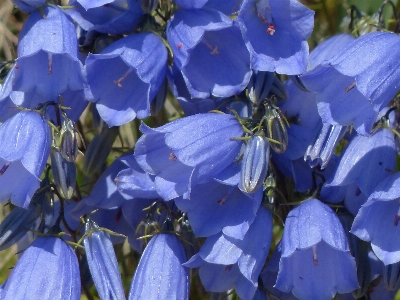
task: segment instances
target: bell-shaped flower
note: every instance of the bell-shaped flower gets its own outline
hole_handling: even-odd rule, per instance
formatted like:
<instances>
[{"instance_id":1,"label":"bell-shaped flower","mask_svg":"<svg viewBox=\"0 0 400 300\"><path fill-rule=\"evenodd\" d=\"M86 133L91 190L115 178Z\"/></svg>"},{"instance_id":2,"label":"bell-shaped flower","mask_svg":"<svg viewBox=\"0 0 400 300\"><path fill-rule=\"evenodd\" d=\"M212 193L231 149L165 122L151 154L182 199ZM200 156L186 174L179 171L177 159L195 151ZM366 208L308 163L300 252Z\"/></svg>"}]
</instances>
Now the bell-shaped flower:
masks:
<instances>
[{"instance_id":1,"label":"bell-shaped flower","mask_svg":"<svg viewBox=\"0 0 400 300\"><path fill-rule=\"evenodd\" d=\"M105 49L99 54L90 54L86 60L86 67L88 82L92 96L91 101L96 103L96 107L103 120L110 126L118 126L133 120L137 117L141 119L150 116L150 103L157 93L166 75L167 51L161 39L151 33L143 33L129 36L115 42ZM107 74L101 71L107 68Z\"/></svg>"},{"instance_id":2,"label":"bell-shaped flower","mask_svg":"<svg viewBox=\"0 0 400 300\"><path fill-rule=\"evenodd\" d=\"M361 207L353 223L351 232L363 240L371 242L372 249L378 258L386 265L395 263L400 261L400 242L397 238L400 228L398 225L400 218L399 208L400 188L400 173L396 173L391 175L379 183L369 197L367 202Z\"/></svg>"},{"instance_id":3,"label":"bell-shaped flower","mask_svg":"<svg viewBox=\"0 0 400 300\"><path fill-rule=\"evenodd\" d=\"M238 19L241 23L242 34L249 40L248 47L252 54L252 68L256 70L274 72L291 75L300 74L305 72L307 68L308 58L308 45L306 41L310 36L314 25L314 12L303 5L296 0L244 0L239 12Z\"/></svg>"},{"instance_id":4,"label":"bell-shaped flower","mask_svg":"<svg viewBox=\"0 0 400 300\"><path fill-rule=\"evenodd\" d=\"M83 241L85 249L87 260L93 280L100 298L105 300L110 299L121 300L125 300L124 290L122 284L120 272L112 243L109 235L107 232L101 231L97 224L90 220L88 220L85 226L85 234L87 234Z\"/></svg>"},{"instance_id":5,"label":"bell-shaped flower","mask_svg":"<svg viewBox=\"0 0 400 300\"><path fill-rule=\"evenodd\" d=\"M21 111L16 115L1 125L0 126L0 203L10 199L13 204L22 207L27 208L34 193L39 188L40 180L39 178L43 171L49 155L50 147L50 133L49 126L46 121L39 113L32 111Z\"/></svg>"},{"instance_id":6,"label":"bell-shaped flower","mask_svg":"<svg viewBox=\"0 0 400 300\"><path fill-rule=\"evenodd\" d=\"M337 53L335 56L301 77L302 82L309 90L317 93L318 111L324 122L334 125L340 125L345 126L353 124L358 133L368 136L379 111L384 108L395 95L398 90L398 83L400 79L400 63L398 59L400 52L400 38L397 34L385 32L375 32L361 36Z\"/></svg>"},{"instance_id":7,"label":"bell-shaped flower","mask_svg":"<svg viewBox=\"0 0 400 300\"><path fill-rule=\"evenodd\" d=\"M236 186L232 186L212 180L203 184L200 184L192 188L190 195L190 200L179 198L175 199L175 203L182 211L187 212L189 222L194 234L198 237L214 235L221 231L226 235L238 239L242 239L255 219L257 211L260 205L262 197L262 189L251 195L243 192Z\"/></svg>"},{"instance_id":8,"label":"bell-shaped flower","mask_svg":"<svg viewBox=\"0 0 400 300\"><path fill-rule=\"evenodd\" d=\"M155 183L157 193L165 200L169 200L187 193L189 189L189 181L191 186L207 181L221 172L234 162L241 149L242 141L234 139L243 136L243 130L241 125L234 115L213 113L199 114L176 120L161 127L152 129L142 124L140 130L144 133L135 146L135 156L139 165L148 173L156 176Z\"/></svg>"},{"instance_id":9,"label":"bell-shaped flower","mask_svg":"<svg viewBox=\"0 0 400 300\"><path fill-rule=\"evenodd\" d=\"M315 198L304 202L290 212L286 219L282 242L282 254L279 266L279 272L275 287L284 292L292 292L297 298L311 300L332 299L336 293L348 293L359 287L357 279L355 259L350 254L349 245L343 228L336 214L326 205Z\"/></svg>"},{"instance_id":10,"label":"bell-shaped flower","mask_svg":"<svg viewBox=\"0 0 400 300\"><path fill-rule=\"evenodd\" d=\"M97 1L89 0L70 0L68 5L74 8L66 10L66 13L86 31L95 31L108 34L120 34L132 32L138 24L143 14L141 7L141 1L123 0L101 0Z\"/></svg>"},{"instance_id":11,"label":"bell-shaped flower","mask_svg":"<svg viewBox=\"0 0 400 300\"><path fill-rule=\"evenodd\" d=\"M77 258L72 248L59 238L53 237L41 237L37 239L26 249L14 268L0 293L0 297L5 300L26 299L36 300L51 299L79 300L81 295L81 286L79 266Z\"/></svg>"},{"instance_id":12,"label":"bell-shaped flower","mask_svg":"<svg viewBox=\"0 0 400 300\"><path fill-rule=\"evenodd\" d=\"M395 147L394 136L391 130L382 128L375 131L370 137L366 136L358 135L350 142L343 155L338 166L335 174L332 179L327 181L326 186L341 186L356 182L363 193L369 196L378 183L391 174L390 171L396 169L396 151Z\"/></svg>"},{"instance_id":13,"label":"bell-shaped flower","mask_svg":"<svg viewBox=\"0 0 400 300\"><path fill-rule=\"evenodd\" d=\"M85 78L82 64L77 56L78 52L78 48L75 27L71 19L66 15L62 9L55 6L48 6L43 9L46 18L38 11L33 12L28 18L24 24L19 36L18 51L18 56L14 68L13 90L18 91L27 92L33 90L42 96L42 103L48 101L53 101L61 94L68 90L74 91L83 90L85 86Z\"/></svg>"},{"instance_id":14,"label":"bell-shaped flower","mask_svg":"<svg viewBox=\"0 0 400 300\"><path fill-rule=\"evenodd\" d=\"M257 216L242 240L235 239L228 236L221 232L212 236L208 237L199 252L190 259L185 265L191 268L195 268L200 267L199 272L202 283L207 291L222 292L234 288L241 299L246 300L252 300L258 286L258 278L267 257L270 245L272 234L272 214L260 205Z\"/></svg>"},{"instance_id":15,"label":"bell-shaped flower","mask_svg":"<svg viewBox=\"0 0 400 300\"><path fill-rule=\"evenodd\" d=\"M142 255L131 284L128 300L144 299L153 300L161 299L184 300L189 298L189 273L187 268L182 265L186 260L185 250L178 238L174 235L161 233L154 236L147 245Z\"/></svg>"},{"instance_id":16,"label":"bell-shaped flower","mask_svg":"<svg viewBox=\"0 0 400 300\"><path fill-rule=\"evenodd\" d=\"M211 96L220 97L228 97L239 93L245 89L251 77L250 60L250 55L240 31L238 24L222 13L216 10L206 9L195 9L189 10L181 9L176 11L168 23L167 30L167 36L169 44L174 54L174 62L182 74L188 89L193 98L207 98Z\"/></svg>"}]
</instances>

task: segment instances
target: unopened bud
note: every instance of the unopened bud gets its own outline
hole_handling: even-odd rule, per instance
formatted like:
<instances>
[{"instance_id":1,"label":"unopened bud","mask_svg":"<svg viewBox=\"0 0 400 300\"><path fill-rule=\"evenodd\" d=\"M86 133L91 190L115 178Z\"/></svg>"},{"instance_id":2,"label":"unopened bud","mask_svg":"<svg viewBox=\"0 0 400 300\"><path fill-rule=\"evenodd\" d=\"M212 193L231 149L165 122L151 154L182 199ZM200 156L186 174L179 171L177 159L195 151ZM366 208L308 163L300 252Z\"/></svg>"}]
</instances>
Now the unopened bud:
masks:
<instances>
[{"instance_id":1,"label":"unopened bud","mask_svg":"<svg viewBox=\"0 0 400 300\"><path fill-rule=\"evenodd\" d=\"M63 157L57 148L52 147L50 155L51 159L51 163L53 176L57 189L61 196L66 199L70 199L73 195L75 189L76 183L76 168L74 163L67 160Z\"/></svg>"},{"instance_id":2,"label":"unopened bud","mask_svg":"<svg viewBox=\"0 0 400 300\"><path fill-rule=\"evenodd\" d=\"M266 98L270 91L274 78L274 73L272 72L260 71L255 71L251 77L250 81L248 85L248 91L250 100L255 104L258 104Z\"/></svg>"},{"instance_id":3,"label":"unopened bud","mask_svg":"<svg viewBox=\"0 0 400 300\"><path fill-rule=\"evenodd\" d=\"M396 263L387 265L384 266L383 275L383 280L385 285L388 290L392 291L397 290L400 286L400 261Z\"/></svg>"},{"instance_id":4,"label":"unopened bud","mask_svg":"<svg viewBox=\"0 0 400 300\"><path fill-rule=\"evenodd\" d=\"M61 138L61 141L59 149L60 149L60 153L66 160L70 162L74 162L78 154L78 144L77 137L78 133L76 127L75 122L69 119L65 119L62 126L60 134Z\"/></svg>"},{"instance_id":5,"label":"unopened bud","mask_svg":"<svg viewBox=\"0 0 400 300\"><path fill-rule=\"evenodd\" d=\"M268 170L269 154L269 144L268 140L264 137L256 135L250 138L246 145L241 167L241 178L240 185L241 189L247 193L252 193L258 190L258 189L262 184L264 180Z\"/></svg>"},{"instance_id":6,"label":"unopened bud","mask_svg":"<svg viewBox=\"0 0 400 300\"><path fill-rule=\"evenodd\" d=\"M265 132L267 137L277 142L270 142L271 149L277 153L281 153L285 152L288 144L288 137L283 115L281 115L279 108L273 105L266 105L266 109L264 125Z\"/></svg>"}]
</instances>

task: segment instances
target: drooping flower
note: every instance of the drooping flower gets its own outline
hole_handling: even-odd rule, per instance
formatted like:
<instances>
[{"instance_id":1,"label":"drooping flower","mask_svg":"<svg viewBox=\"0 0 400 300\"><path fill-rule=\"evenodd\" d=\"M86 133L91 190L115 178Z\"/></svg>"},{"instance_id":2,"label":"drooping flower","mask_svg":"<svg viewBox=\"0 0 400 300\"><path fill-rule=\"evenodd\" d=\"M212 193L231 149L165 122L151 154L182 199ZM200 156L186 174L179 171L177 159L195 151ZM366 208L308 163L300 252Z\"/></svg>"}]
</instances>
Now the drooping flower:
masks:
<instances>
[{"instance_id":1,"label":"drooping flower","mask_svg":"<svg viewBox=\"0 0 400 300\"><path fill-rule=\"evenodd\" d=\"M249 40L248 47L252 54L252 68L256 70L274 72L291 75L304 73L307 69L308 57L308 45L306 41L311 34L313 28L314 18L314 12L303 5L296 0L244 0L239 12L238 19L241 23L242 34Z\"/></svg>"},{"instance_id":2,"label":"drooping flower","mask_svg":"<svg viewBox=\"0 0 400 300\"><path fill-rule=\"evenodd\" d=\"M279 266L279 272L275 287L284 292L292 292L298 299L332 299L336 293L349 293L358 287L355 259L351 256L345 232L336 214L326 205L316 199L306 200L306 201L291 211L287 217L282 242L282 254Z\"/></svg>"},{"instance_id":3,"label":"drooping flower","mask_svg":"<svg viewBox=\"0 0 400 300\"><path fill-rule=\"evenodd\" d=\"M42 96L42 103L48 101L53 101L57 99L59 95L68 90L75 91L83 90L85 87L85 77L82 64L78 58L78 48L74 24L70 18L66 15L62 9L55 6L46 6L43 11L46 16L45 19L40 12L36 11L31 14L26 21L19 35L18 52L18 56L14 68L14 75L12 87L13 91L34 92Z\"/></svg>"},{"instance_id":4,"label":"drooping flower","mask_svg":"<svg viewBox=\"0 0 400 300\"><path fill-rule=\"evenodd\" d=\"M189 295L189 273L187 268L182 265L186 260L186 256L182 245L178 238L174 235L161 233L154 236L146 247L140 260L131 284L129 295L129 300L137 300L141 299L152 300L162 299L183 300L188 299Z\"/></svg>"},{"instance_id":5,"label":"drooping flower","mask_svg":"<svg viewBox=\"0 0 400 300\"><path fill-rule=\"evenodd\" d=\"M191 186L204 182L217 175L233 163L241 148L242 141L232 139L243 136L243 129L235 117L228 114L208 113L206 114L199 114L180 119L158 128L151 129L145 125L141 125L140 129L144 134L138 141L135 148L135 156L139 165L150 174L155 175L155 184L157 193L165 200L169 200L187 193L189 189L189 181Z\"/></svg>"},{"instance_id":6,"label":"drooping flower","mask_svg":"<svg viewBox=\"0 0 400 300\"><path fill-rule=\"evenodd\" d=\"M74 0L69 0L68 6L74 7L65 11L73 19L86 31L94 31L111 34L120 34L132 32L138 24L143 14L141 7L141 1L129 0L105 0L95 1L79 0L81 1Z\"/></svg>"},{"instance_id":7,"label":"drooping flower","mask_svg":"<svg viewBox=\"0 0 400 300\"><path fill-rule=\"evenodd\" d=\"M190 259L185 265L192 268L199 268L200 277L204 287L208 291L222 292L234 288L241 299L248 300L252 299L258 287L258 279L269 250L272 234L272 214L260 205L256 218L250 227L243 239L239 240L228 236L221 232L212 236L208 237L199 252Z\"/></svg>"},{"instance_id":8,"label":"drooping flower","mask_svg":"<svg viewBox=\"0 0 400 300\"><path fill-rule=\"evenodd\" d=\"M150 116L150 103L158 91L166 75L167 51L160 38L151 33L143 33L129 36L115 42L105 49L99 54L90 54L86 60L86 67L88 82L92 96L91 101L96 103L96 107L103 120L110 126L118 126L126 123L137 117L141 119ZM107 68L107 74L101 71Z\"/></svg>"},{"instance_id":9,"label":"drooping flower","mask_svg":"<svg viewBox=\"0 0 400 300\"><path fill-rule=\"evenodd\" d=\"M372 249L378 258L386 265L395 263L400 261L400 242L396 237L399 233L398 223L400 219L399 214L400 182L400 172L389 176L378 184L366 203L362 205L354 221L351 232L363 240L371 242Z\"/></svg>"},{"instance_id":10,"label":"drooping flower","mask_svg":"<svg viewBox=\"0 0 400 300\"><path fill-rule=\"evenodd\" d=\"M395 170L396 152L393 133L387 129L379 129L370 136L365 136L359 135L354 138L346 149L340 161L335 174L332 179L327 182L326 186L336 186L345 185L356 182L363 193L367 195L371 194L377 184L385 178L390 175L390 170Z\"/></svg>"},{"instance_id":11,"label":"drooping flower","mask_svg":"<svg viewBox=\"0 0 400 300\"><path fill-rule=\"evenodd\" d=\"M71 247L66 244L63 240L55 237L41 237L37 239L26 249L14 268L11 274L0 293L1 298L6 300L27 299L56 299L79 300L81 293L81 287L79 267L77 258Z\"/></svg>"},{"instance_id":12,"label":"drooping flower","mask_svg":"<svg viewBox=\"0 0 400 300\"><path fill-rule=\"evenodd\" d=\"M27 208L34 193L39 188L40 178L48 158L50 149L50 132L49 127L46 121L39 113L32 111L20 111L17 115L3 123L0 127L0 188L0 203L10 199L13 204L22 207Z\"/></svg>"},{"instance_id":13,"label":"drooping flower","mask_svg":"<svg viewBox=\"0 0 400 300\"><path fill-rule=\"evenodd\" d=\"M236 94L244 90L248 83L251 75L250 62L250 54L243 39L238 24L219 11L208 9L195 9L189 10L181 9L176 11L174 15L168 23L167 30L167 35L168 41L174 54L174 62L182 74L188 89L193 98L207 98L211 96L220 97L228 97Z\"/></svg>"},{"instance_id":14,"label":"drooping flower","mask_svg":"<svg viewBox=\"0 0 400 300\"><path fill-rule=\"evenodd\" d=\"M369 135L373 124L376 120L379 111L387 105L399 89L400 71L398 57L400 46L400 37L396 34L385 32L375 32L361 36L340 51L333 57L301 77L302 82L309 90L317 93L318 111L324 122L334 125L347 126L353 124L359 134Z\"/></svg>"}]
</instances>

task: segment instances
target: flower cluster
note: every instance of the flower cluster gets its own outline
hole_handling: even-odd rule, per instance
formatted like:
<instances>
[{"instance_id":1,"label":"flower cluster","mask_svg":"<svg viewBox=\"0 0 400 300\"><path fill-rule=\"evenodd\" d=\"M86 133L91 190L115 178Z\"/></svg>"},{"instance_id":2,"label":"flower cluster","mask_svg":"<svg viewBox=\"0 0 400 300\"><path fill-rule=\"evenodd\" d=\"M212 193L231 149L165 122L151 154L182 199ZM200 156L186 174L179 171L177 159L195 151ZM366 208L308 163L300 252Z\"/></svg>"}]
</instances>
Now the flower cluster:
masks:
<instances>
[{"instance_id":1,"label":"flower cluster","mask_svg":"<svg viewBox=\"0 0 400 300\"><path fill-rule=\"evenodd\" d=\"M308 41L314 28L314 11L295 0L70 0L67 6L36 0L12 0L26 16L18 40L17 57L0 65L4 79L0 92L0 201L12 203L12 210L0 224L0 251L17 244L23 254L0 289L0 299L79 299L83 293L90 299L97 295L102 299L189 299L193 294L200 300L210 293L223 297L233 293L243 300L276 298L281 299L389 299L400 287L400 241L396 240L400 218L400 175L398 169L400 114L400 37L390 22L386 26L383 11L386 0L378 12L376 24L365 29L352 13L350 25L357 24L352 33L339 34L319 42L310 53Z\"/></svg>"}]
</instances>

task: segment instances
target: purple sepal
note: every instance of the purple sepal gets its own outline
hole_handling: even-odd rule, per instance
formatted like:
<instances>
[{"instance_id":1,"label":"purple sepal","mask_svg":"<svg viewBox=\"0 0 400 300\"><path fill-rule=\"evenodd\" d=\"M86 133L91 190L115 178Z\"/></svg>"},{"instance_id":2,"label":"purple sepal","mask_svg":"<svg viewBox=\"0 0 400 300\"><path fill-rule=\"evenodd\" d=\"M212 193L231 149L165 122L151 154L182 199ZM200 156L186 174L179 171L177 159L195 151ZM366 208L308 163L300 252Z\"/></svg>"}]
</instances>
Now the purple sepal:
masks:
<instances>
[{"instance_id":1,"label":"purple sepal","mask_svg":"<svg viewBox=\"0 0 400 300\"><path fill-rule=\"evenodd\" d=\"M150 240L143 253L131 284L129 296L128 300L139 299L167 299L184 300L189 298L189 273L187 268L182 265L185 261L186 257L183 246L177 237L171 234L158 234Z\"/></svg>"},{"instance_id":2,"label":"purple sepal","mask_svg":"<svg viewBox=\"0 0 400 300\"><path fill-rule=\"evenodd\" d=\"M42 237L37 239L24 251L22 256L16 265L7 281L4 285L1 293L2 299L8 300L23 299L30 299L34 300L51 299L79 300L81 293L81 287L79 267L77 258L71 247L66 244L63 240L55 237Z\"/></svg>"}]
</instances>

